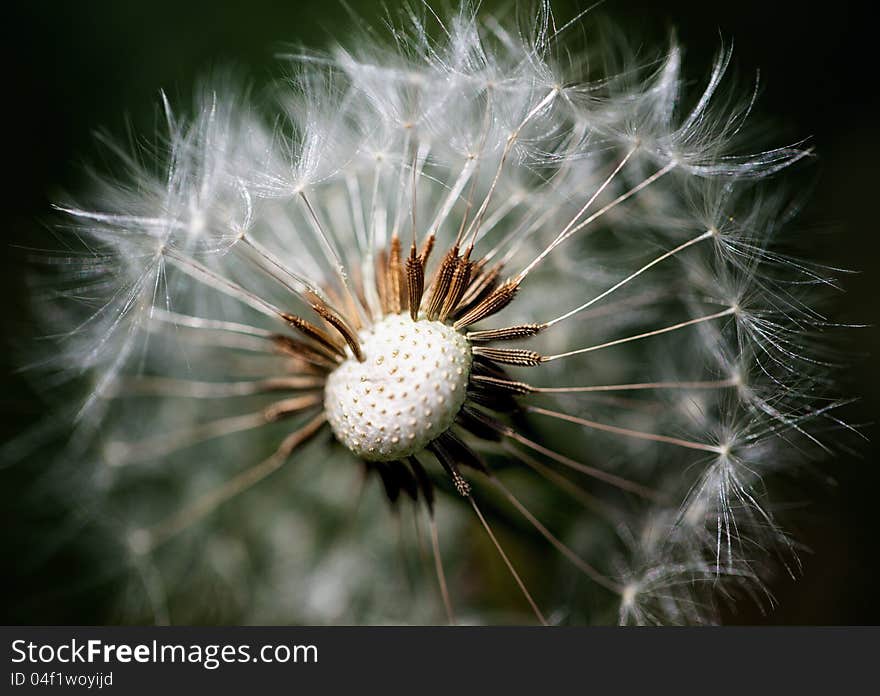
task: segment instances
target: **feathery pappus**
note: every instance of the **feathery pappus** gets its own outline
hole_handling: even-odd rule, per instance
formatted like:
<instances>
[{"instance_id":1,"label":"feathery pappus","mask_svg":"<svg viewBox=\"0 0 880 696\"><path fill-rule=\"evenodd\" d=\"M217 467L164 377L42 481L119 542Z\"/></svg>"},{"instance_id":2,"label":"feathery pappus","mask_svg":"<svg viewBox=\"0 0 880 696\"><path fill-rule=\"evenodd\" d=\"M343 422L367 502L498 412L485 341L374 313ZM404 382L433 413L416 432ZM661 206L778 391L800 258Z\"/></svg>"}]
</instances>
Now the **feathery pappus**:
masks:
<instances>
[{"instance_id":1,"label":"feathery pappus","mask_svg":"<svg viewBox=\"0 0 880 696\"><path fill-rule=\"evenodd\" d=\"M113 577L126 578L118 601L120 621L310 623L703 623L717 620L719 606L745 596L771 603L765 580L780 568L797 574L796 544L778 523L767 485L827 448L836 420L831 358L819 335L832 324L814 307L816 292L834 283L827 268L795 257L787 230L802 200L783 184L790 167L811 153L803 144L768 148L765 129L751 128L754 89L740 90L725 76L732 54L723 50L699 88L685 78L676 40L658 57L633 55L615 35L590 36L590 13L559 22L544 2L523 22L466 4L441 16L428 6L406 12L383 32L367 29L331 50L288 53L289 77L260 99L228 73L204 83L189 115L162 98L163 127L153 140L128 149L109 143L114 171L95 175L90 195L58 206L66 249L52 257L54 292L39 308L57 341L42 368L53 384L87 384L59 470L60 484L106 535ZM494 606L488 588L503 587L513 597ZM499 577L474 562L489 554ZM510 548L526 536L533 551Z\"/></svg>"}]
</instances>

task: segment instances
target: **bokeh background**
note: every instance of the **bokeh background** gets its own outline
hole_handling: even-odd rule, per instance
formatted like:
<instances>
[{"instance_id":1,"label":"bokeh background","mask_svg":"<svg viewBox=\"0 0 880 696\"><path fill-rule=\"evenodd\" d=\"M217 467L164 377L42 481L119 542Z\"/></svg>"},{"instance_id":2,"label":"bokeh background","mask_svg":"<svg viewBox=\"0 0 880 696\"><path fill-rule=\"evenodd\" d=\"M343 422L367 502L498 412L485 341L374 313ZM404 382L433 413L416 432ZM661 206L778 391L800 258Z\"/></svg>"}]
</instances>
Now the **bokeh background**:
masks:
<instances>
[{"instance_id":1,"label":"bokeh background","mask_svg":"<svg viewBox=\"0 0 880 696\"><path fill-rule=\"evenodd\" d=\"M3 346L0 350L0 441L8 441L44 416L26 377L15 371L16 353L32 334L26 284L28 249L52 244L45 228L49 204L63 189L76 189L82 163L94 154L93 133L99 126L124 138L129 121L136 131L149 132L155 120L158 88L165 88L176 103L189 104L194 80L214 66L236 65L259 86L279 75L274 53L286 41L321 47L351 24L342 4L329 0L249 0L245 2L214 0L96 0L73 3L33 1L8 4L4 12L9 56L4 76L3 101L7 123L3 146L5 161L3 192L7 210L0 250ZM631 30L635 41L660 46L673 26L685 48L690 75L707 65L722 41L734 40L736 72L745 77L760 69L763 88L758 111L774 118L780 142L811 136L818 155L805 184L815 189L799 226L810 234L810 257L859 272L842 277L844 291L835 298L835 318L844 322L876 324L880 318L880 230L877 225L880 130L878 126L878 50L867 3L840 1L814 8L795 1L740 0L735 3L671 0L660 3L610 0L596 11ZM803 576L796 582L781 576L772 587L779 605L766 616L742 602L728 622L795 624L880 624L880 594L876 591L880 559L880 455L874 421L880 404L880 334L874 326L847 332L850 368L842 391L861 397L844 411L847 422L861 424L870 441L856 443L827 460L822 476L814 477L799 491L785 522L805 545ZM87 539L59 540L56 533L63 510L30 503L26 492L44 472L39 459L0 467L0 623L103 623L109 620L106 586L70 598L56 592L94 561ZM371 0L348 0L348 4L368 21L381 19L382 5ZM32 551L50 535L59 542L34 567ZM556 0L555 13L565 18L587 4Z\"/></svg>"}]
</instances>

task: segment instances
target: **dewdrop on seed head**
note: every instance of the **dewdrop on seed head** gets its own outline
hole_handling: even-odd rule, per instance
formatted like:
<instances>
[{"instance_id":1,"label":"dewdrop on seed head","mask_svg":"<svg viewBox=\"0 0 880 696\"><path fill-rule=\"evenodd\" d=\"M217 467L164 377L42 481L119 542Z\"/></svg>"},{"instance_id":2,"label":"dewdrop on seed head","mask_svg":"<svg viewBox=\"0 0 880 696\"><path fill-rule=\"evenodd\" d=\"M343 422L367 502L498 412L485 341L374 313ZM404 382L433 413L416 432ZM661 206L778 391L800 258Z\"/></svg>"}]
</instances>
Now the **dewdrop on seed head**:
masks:
<instances>
[{"instance_id":1,"label":"dewdrop on seed head","mask_svg":"<svg viewBox=\"0 0 880 696\"><path fill-rule=\"evenodd\" d=\"M289 84L274 86L269 107L221 78L200 94L190 118L165 105L168 132L151 168L124 154L121 178L100 180L93 201L60 207L86 253L62 257L71 272L57 296L42 305L53 335L68 334L49 364L90 377L75 429L78 495L106 507L106 534L123 538L120 560L142 602L126 614L144 620L314 623L488 621L479 581L497 561L519 596L502 620L591 622L616 614L623 623L714 621L718 601L760 593L775 558L795 569L793 545L774 517L764 478L797 466L809 446L827 447L810 429L840 403L828 395L828 361L816 353L813 332L827 327L810 305L812 292L829 282L828 271L776 249L795 205L771 178L808 154L801 147L753 148L746 118L754 104L724 94L727 51L713 65L701 91L688 95L677 44L654 61L637 59L601 37L576 57L564 43L574 27L589 27L589 14L558 23L543 2L528 24L480 14L468 4L449 15L407 15L386 42L367 32L344 47L289 56L297 68ZM567 593L532 592L519 567L533 541L551 545L562 561L538 576ZM418 522L397 515L400 535L390 534L383 507L356 499L364 473L392 507L411 506ZM399 542L418 559L429 545L433 561L419 583L399 578ZM217 590L222 598L203 608L196 600ZM524 550L508 556L508 543L525 538ZM618 73L597 73L596 66L617 64Z\"/></svg>"}]
</instances>

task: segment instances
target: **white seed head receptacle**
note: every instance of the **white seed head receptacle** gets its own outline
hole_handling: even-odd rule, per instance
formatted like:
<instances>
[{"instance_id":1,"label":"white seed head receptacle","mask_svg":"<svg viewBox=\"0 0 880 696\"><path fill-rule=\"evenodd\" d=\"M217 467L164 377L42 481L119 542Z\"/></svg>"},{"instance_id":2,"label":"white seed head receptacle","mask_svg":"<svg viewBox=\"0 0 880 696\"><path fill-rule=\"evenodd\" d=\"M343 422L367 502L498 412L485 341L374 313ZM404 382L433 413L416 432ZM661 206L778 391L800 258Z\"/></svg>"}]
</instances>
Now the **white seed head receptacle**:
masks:
<instances>
[{"instance_id":1,"label":"white seed head receptacle","mask_svg":"<svg viewBox=\"0 0 880 696\"><path fill-rule=\"evenodd\" d=\"M464 402L471 363L470 348L465 336L440 321L414 321L407 315L390 315L359 335L365 359L362 363L351 357L328 376L325 391L325 407L328 420L337 438L356 455L370 461L387 461L400 459L420 451L429 442L448 429Z\"/></svg>"}]
</instances>

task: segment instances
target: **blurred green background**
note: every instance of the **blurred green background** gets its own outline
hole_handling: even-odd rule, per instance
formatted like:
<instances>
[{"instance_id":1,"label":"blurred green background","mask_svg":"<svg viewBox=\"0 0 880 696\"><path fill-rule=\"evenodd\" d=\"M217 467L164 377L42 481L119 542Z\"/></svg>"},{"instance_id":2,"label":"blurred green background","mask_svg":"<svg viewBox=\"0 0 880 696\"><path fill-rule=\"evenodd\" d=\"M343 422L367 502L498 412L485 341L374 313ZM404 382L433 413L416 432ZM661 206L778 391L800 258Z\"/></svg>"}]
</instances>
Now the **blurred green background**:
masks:
<instances>
[{"instance_id":1,"label":"blurred green background","mask_svg":"<svg viewBox=\"0 0 880 696\"><path fill-rule=\"evenodd\" d=\"M73 3L31 1L6 5L9 56L3 92L7 116L5 198L12 211L5 226L0 284L3 300L3 380L0 384L0 440L13 437L42 416L24 377L14 372L12 347L30 334L25 279L27 248L48 245L44 224L49 204L65 185L76 189L82 162L93 157L93 131L101 126L122 137L128 118L138 131L149 133L156 116L157 89L165 88L175 103L189 105L193 82L213 66L237 65L259 86L280 74L273 53L285 42L299 41L318 48L351 23L341 3L328 0L223 2L219 0L128 2L105 0ZM876 38L863 3L841 1L812 10L801 2L744 0L726 4L691 0L657 2L607 1L599 10L650 46L661 45L673 25L686 49L687 74L699 75L721 43L734 39L736 72L746 78L760 68L764 90L757 110L778 120L779 143L811 135L817 152L815 193L799 224L811 233L811 258L861 272L843 279L845 291L836 298L838 320L876 324L880 297L880 246L876 222L876 174L879 158ZM788 526L806 546L803 577L796 583L783 577L772 587L780 606L766 617L744 603L728 621L742 623L857 624L880 623L880 597L877 593L880 472L873 426L864 428L873 441L832 457L825 467L829 480L814 481L804 488L810 503L797 506L787 517ZM103 624L107 617L107 599L95 591L74 602L33 601L40 593L69 581L90 558L87 544L63 545L47 559L37 578L18 561L56 525L60 511L26 506L22 494L39 473L39 463L0 469L2 622ZM879 332L873 327L849 333L853 365L843 391L863 397L844 414L850 423L866 424L875 419L880 401ZM380 2L349 0L349 6L368 20L380 21L383 10ZM565 18L588 3L554 2L555 14Z\"/></svg>"}]
</instances>

